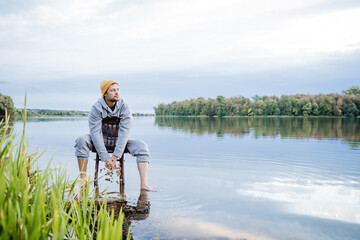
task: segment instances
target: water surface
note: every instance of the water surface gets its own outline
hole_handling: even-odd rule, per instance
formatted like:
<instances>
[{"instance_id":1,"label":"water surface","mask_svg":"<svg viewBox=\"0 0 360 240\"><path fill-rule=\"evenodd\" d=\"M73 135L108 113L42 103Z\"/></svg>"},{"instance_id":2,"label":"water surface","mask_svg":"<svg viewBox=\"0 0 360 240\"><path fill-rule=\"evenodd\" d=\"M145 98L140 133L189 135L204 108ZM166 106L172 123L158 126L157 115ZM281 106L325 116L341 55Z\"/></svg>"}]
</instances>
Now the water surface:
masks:
<instances>
[{"instance_id":1,"label":"water surface","mask_svg":"<svg viewBox=\"0 0 360 240\"><path fill-rule=\"evenodd\" d=\"M146 215L131 219L131 231L136 239L156 239L157 232L161 239L360 239L360 119L322 118L230 118L226 119L192 118L161 118L145 117L135 119L132 134L132 139L141 139L148 143L152 157L149 175L151 185L161 190L156 193L140 194L138 174L134 157L126 156L125 166L126 192L128 204L136 208L139 201L145 199L151 206ZM31 144L31 149L47 150L43 157L39 160L39 164L45 166L54 154L52 164L66 167L70 179L77 176L77 164L73 149L75 139L80 135L88 132L87 118L40 118L30 120L27 125L27 138ZM115 191L119 188L115 182L102 181L100 187L109 191ZM89 160L88 171L93 177L94 171L94 162ZM15 124L17 133L21 131L21 122Z\"/></svg>"}]
</instances>

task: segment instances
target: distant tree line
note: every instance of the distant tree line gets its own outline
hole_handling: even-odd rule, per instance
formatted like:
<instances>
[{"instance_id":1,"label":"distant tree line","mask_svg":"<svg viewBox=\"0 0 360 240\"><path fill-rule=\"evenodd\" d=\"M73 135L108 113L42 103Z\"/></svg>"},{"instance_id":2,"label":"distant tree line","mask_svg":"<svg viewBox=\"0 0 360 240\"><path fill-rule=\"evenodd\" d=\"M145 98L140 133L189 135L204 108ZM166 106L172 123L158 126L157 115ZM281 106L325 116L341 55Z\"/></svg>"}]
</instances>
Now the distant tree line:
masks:
<instances>
[{"instance_id":1,"label":"distant tree line","mask_svg":"<svg viewBox=\"0 0 360 240\"><path fill-rule=\"evenodd\" d=\"M138 117L150 116L154 116L156 114L150 113L132 113L133 116Z\"/></svg>"},{"instance_id":2,"label":"distant tree line","mask_svg":"<svg viewBox=\"0 0 360 240\"><path fill-rule=\"evenodd\" d=\"M89 112L87 111L68 110L59 110L41 109L26 109L27 113L27 116L31 117L34 116L88 116ZM22 109L17 109L17 112L20 113L24 110Z\"/></svg>"},{"instance_id":3,"label":"distant tree line","mask_svg":"<svg viewBox=\"0 0 360 240\"><path fill-rule=\"evenodd\" d=\"M356 86L342 92L343 94L332 93L326 95L322 94L310 95L301 94L291 95L282 95L280 98L276 96L255 96L251 99L240 96L238 97L225 98L224 96L219 96L215 99L205 99L201 97L193 99L176 102L176 101L168 104L162 103L154 108L156 115L169 116L216 116L220 117L227 116L260 116L264 115L305 116L343 116L356 117L360 115L360 88Z\"/></svg>"},{"instance_id":4,"label":"distant tree line","mask_svg":"<svg viewBox=\"0 0 360 240\"><path fill-rule=\"evenodd\" d=\"M27 115L31 117L34 116L75 116L80 116L80 117L84 116L84 117L89 115L89 111L85 111L69 110L59 110L41 109L27 109ZM136 116L154 116L154 114L140 113L134 113L131 115ZM18 113L22 112L24 110L20 109L17 109Z\"/></svg>"}]
</instances>

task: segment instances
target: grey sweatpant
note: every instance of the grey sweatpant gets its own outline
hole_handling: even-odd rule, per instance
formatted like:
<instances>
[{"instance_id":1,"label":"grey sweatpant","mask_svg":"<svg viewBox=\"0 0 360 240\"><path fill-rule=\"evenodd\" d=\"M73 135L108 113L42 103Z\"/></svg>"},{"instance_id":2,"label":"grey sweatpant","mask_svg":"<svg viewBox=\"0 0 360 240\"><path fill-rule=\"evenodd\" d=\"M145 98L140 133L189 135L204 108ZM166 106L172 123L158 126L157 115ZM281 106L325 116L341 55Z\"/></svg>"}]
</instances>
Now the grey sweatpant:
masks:
<instances>
[{"instance_id":1,"label":"grey sweatpant","mask_svg":"<svg viewBox=\"0 0 360 240\"><path fill-rule=\"evenodd\" d=\"M126 145L126 148L131 155L135 157L137 162L150 162L150 156L148 147L146 143L141 140L131 140L129 139ZM77 139L74 148L75 146L75 154L78 160L79 159L86 159L86 161L89 157L89 153L91 150L93 146L90 136L90 134L84 134Z\"/></svg>"}]
</instances>

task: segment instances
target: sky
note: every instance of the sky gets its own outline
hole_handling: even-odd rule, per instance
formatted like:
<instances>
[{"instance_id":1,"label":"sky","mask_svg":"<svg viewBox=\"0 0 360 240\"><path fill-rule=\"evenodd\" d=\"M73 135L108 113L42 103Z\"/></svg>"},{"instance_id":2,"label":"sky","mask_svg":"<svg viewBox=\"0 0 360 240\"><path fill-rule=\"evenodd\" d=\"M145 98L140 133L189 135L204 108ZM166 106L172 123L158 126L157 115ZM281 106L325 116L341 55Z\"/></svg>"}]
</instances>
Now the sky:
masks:
<instances>
[{"instance_id":1,"label":"sky","mask_svg":"<svg viewBox=\"0 0 360 240\"><path fill-rule=\"evenodd\" d=\"M0 0L0 93L12 97L16 107L23 108L25 92L27 93L27 107L66 110L89 110L101 95L99 85L103 79L113 79L119 83L121 96L131 107L134 112L152 113L155 105L199 97L212 98L222 94L224 97L266 95L335 93L339 93L351 87L360 85L360 1L356 0L205 0L54 0Z\"/></svg>"}]
</instances>

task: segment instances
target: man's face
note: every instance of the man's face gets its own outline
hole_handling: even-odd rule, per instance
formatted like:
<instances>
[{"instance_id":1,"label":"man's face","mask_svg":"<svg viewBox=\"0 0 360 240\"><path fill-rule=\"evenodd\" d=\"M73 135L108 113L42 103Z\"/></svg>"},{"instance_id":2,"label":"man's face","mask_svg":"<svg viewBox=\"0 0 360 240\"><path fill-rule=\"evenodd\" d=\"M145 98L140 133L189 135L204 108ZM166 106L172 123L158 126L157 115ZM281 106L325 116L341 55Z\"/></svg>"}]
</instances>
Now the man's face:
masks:
<instances>
[{"instance_id":1,"label":"man's face","mask_svg":"<svg viewBox=\"0 0 360 240\"><path fill-rule=\"evenodd\" d=\"M119 86L116 84L112 84L108 89L104 96L105 96L108 101L114 102L119 100Z\"/></svg>"}]
</instances>

